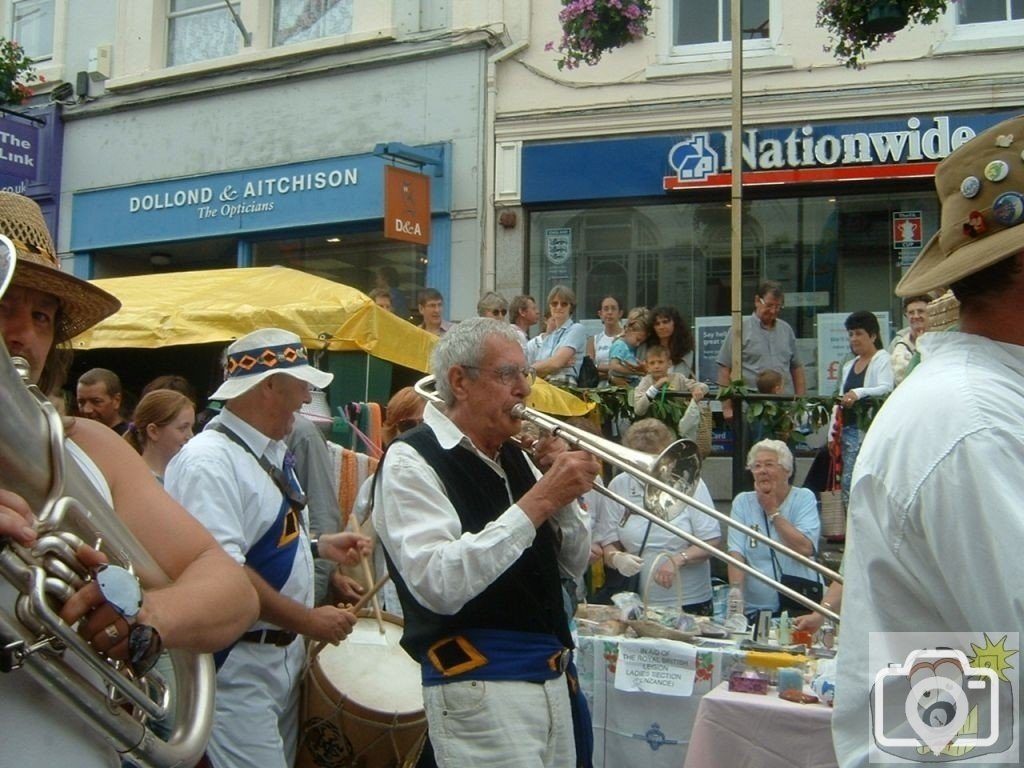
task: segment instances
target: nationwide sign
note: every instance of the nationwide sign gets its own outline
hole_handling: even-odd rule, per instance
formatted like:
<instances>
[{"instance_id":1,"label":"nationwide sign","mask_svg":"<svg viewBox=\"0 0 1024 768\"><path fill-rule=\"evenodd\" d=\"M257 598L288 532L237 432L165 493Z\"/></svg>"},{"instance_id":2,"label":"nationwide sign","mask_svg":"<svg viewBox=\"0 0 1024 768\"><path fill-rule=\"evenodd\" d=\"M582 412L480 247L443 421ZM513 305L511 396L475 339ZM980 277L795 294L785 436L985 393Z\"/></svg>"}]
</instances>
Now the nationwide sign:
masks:
<instances>
[{"instance_id":1,"label":"nationwide sign","mask_svg":"<svg viewBox=\"0 0 1024 768\"><path fill-rule=\"evenodd\" d=\"M872 129L862 127L805 124L788 128L745 129L741 146L744 185L758 185L926 177L932 176L938 162L977 134L973 127L956 123L949 116L937 116L927 120L910 116L901 127ZM668 162L675 174L663 178L663 189L672 190L730 186L733 164L731 130L689 134L673 145L668 152Z\"/></svg>"},{"instance_id":2,"label":"nationwide sign","mask_svg":"<svg viewBox=\"0 0 1024 768\"><path fill-rule=\"evenodd\" d=\"M828 122L807 120L790 124L745 124L741 144L744 185L921 179L932 176L936 164L967 140L1017 113L1006 110L968 113L909 113L902 115ZM657 135L624 135L604 138L527 142L522 149L521 200L525 206L663 197L729 187L733 162L729 126L690 126L677 132Z\"/></svg>"}]
</instances>

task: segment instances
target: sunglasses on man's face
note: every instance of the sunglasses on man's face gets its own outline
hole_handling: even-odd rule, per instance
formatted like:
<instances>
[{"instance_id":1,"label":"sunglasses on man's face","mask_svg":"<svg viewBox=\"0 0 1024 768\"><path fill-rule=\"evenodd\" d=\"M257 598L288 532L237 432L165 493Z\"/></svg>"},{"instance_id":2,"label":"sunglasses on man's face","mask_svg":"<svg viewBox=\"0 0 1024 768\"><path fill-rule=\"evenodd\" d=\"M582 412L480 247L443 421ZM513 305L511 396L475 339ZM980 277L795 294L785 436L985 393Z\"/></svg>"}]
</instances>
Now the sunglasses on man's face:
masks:
<instances>
[{"instance_id":1,"label":"sunglasses on man's face","mask_svg":"<svg viewBox=\"0 0 1024 768\"><path fill-rule=\"evenodd\" d=\"M548 303L552 307L567 307L571 306L570 302L558 300L554 300Z\"/></svg>"}]
</instances>

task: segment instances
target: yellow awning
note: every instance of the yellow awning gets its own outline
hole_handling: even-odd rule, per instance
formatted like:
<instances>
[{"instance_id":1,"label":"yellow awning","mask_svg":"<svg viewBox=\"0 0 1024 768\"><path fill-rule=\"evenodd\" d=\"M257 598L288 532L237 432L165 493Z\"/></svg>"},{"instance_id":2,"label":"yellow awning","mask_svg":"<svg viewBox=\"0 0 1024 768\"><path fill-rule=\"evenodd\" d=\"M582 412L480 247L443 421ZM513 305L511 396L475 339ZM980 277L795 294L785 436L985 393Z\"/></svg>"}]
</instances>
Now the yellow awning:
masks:
<instances>
[{"instance_id":1,"label":"yellow awning","mask_svg":"<svg viewBox=\"0 0 1024 768\"><path fill-rule=\"evenodd\" d=\"M437 337L378 307L365 293L333 281L286 267L258 267L166 273L97 280L92 282L123 302L120 311L72 340L73 349L130 348L160 348L170 346L230 341L261 327L280 327L298 334L308 348L335 351L363 351L378 358L421 372L429 371L429 356ZM528 403L534 408L558 416L584 415L594 406L539 380Z\"/></svg>"}]
</instances>

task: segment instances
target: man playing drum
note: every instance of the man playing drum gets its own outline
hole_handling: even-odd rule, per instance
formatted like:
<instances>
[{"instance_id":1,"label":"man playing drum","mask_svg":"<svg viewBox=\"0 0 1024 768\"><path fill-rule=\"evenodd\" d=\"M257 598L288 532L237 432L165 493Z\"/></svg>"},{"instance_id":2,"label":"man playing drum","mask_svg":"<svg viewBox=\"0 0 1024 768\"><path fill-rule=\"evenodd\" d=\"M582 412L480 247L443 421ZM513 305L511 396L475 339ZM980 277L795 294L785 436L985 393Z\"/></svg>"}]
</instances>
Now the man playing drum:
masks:
<instances>
[{"instance_id":1,"label":"man playing drum","mask_svg":"<svg viewBox=\"0 0 1024 768\"><path fill-rule=\"evenodd\" d=\"M168 492L206 526L235 560L243 565L260 598L260 619L234 646L218 654L216 713L207 755L214 768L241 766L288 768L294 764L297 744L299 687L307 654L303 636L335 644L349 635L356 620L353 612L330 605L313 608L313 558L320 557L353 564L370 551L370 539L354 533L331 533L310 542L305 496L295 476L294 460L283 443L302 404L311 402L310 385L325 388L334 376L311 366L298 335L272 327L247 334L229 346L226 379L210 399L225 401L225 407L169 464L164 481Z\"/></svg>"},{"instance_id":2,"label":"man playing drum","mask_svg":"<svg viewBox=\"0 0 1024 768\"><path fill-rule=\"evenodd\" d=\"M112 430L88 419L65 419L65 451L68 463L76 464L174 583L154 590L143 580L142 606L130 619L110 594L106 597L95 579L68 598L59 614L102 655L136 664L163 647L212 652L231 642L253 621L257 611L256 596L242 569L229 559L208 532L167 496L135 451ZM41 211L32 200L10 193L0 193L0 231L12 240L18 263L9 289L0 296L0 331L10 355L24 358L30 366L30 380L51 396L63 385L62 348L69 339L119 309L118 300L90 284L61 272ZM24 668L0 674L0 741L6 760L24 765L110 766L119 764L114 748L72 708L34 680ZM19 479L0 472L0 535L28 547L37 542L36 513L23 498L9 490ZM10 434L0 452L15 458L31 440L48 441L49 435ZM88 547L80 548L77 556L85 569L97 568L106 557ZM14 587L0 578L1 611L14 613ZM5 408L16 401L14 391L3 392ZM13 639L0 629L0 647ZM14 415L7 410L3 422L14 423Z\"/></svg>"},{"instance_id":3,"label":"man playing drum","mask_svg":"<svg viewBox=\"0 0 1024 768\"><path fill-rule=\"evenodd\" d=\"M589 748L574 744L574 715L581 714L579 736L589 738L589 718L572 704L564 675L572 643L559 580L560 571L578 578L589 561L590 545L587 523L575 500L591 488L599 465L589 453L565 451L561 441L543 440L537 446L557 453L543 477L510 440L523 424L511 411L529 396L531 378L518 337L510 325L487 318L470 318L453 327L436 344L431 359L437 391L445 406L427 405L423 424L397 437L379 467L373 516L405 614L403 646L421 665L430 736L439 766L568 766L589 764Z\"/></svg>"}]
</instances>

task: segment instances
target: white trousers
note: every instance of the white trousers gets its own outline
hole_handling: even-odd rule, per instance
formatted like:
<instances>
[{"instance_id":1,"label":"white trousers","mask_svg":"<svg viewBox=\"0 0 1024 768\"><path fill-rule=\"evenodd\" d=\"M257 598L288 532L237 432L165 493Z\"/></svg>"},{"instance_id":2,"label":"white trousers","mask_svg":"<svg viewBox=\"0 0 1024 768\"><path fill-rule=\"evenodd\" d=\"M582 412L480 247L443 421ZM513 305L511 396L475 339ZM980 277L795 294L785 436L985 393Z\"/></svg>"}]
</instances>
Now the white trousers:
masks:
<instances>
[{"instance_id":1,"label":"white trousers","mask_svg":"<svg viewBox=\"0 0 1024 768\"><path fill-rule=\"evenodd\" d=\"M570 701L565 676L541 683L510 681L468 681L425 687L423 691L430 736L438 766L442 768L568 768L575 765L575 748Z\"/></svg>"},{"instance_id":2,"label":"white trousers","mask_svg":"<svg viewBox=\"0 0 1024 768\"><path fill-rule=\"evenodd\" d=\"M206 752L214 768L293 768L297 748L299 696L305 653L304 642L301 636L284 649L272 645L241 642L236 644L218 674L213 732Z\"/></svg>"}]
</instances>

